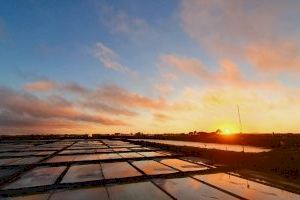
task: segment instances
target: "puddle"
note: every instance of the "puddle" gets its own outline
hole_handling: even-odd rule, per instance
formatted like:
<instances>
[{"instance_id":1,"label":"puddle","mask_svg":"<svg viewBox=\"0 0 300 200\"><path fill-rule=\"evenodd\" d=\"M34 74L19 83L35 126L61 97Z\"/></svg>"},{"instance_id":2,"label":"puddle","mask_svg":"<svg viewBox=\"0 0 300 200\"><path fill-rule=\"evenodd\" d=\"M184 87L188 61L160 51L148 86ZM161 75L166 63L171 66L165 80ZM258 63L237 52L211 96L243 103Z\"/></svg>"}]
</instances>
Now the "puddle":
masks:
<instances>
[{"instance_id":1,"label":"puddle","mask_svg":"<svg viewBox=\"0 0 300 200\"><path fill-rule=\"evenodd\" d=\"M177 170L173 169L162 164L158 162L151 160L144 160L142 161L136 161L132 162L132 164L140 169L145 173L149 175L166 174L179 172Z\"/></svg>"},{"instance_id":2,"label":"puddle","mask_svg":"<svg viewBox=\"0 0 300 200\"><path fill-rule=\"evenodd\" d=\"M18 161L11 163L14 165L18 165L31 164L36 163L44 158L42 157L26 157L28 158L23 158L19 160L16 160Z\"/></svg>"},{"instance_id":3,"label":"puddle","mask_svg":"<svg viewBox=\"0 0 300 200\"><path fill-rule=\"evenodd\" d=\"M56 192L51 196L49 200L109 200L106 190L102 187L96 187L98 188L93 188L74 190L60 191Z\"/></svg>"},{"instance_id":4,"label":"puddle","mask_svg":"<svg viewBox=\"0 0 300 200\"><path fill-rule=\"evenodd\" d=\"M30 195L15 197L5 198L2 200L48 200L48 199L50 195L51 194L38 194L36 195Z\"/></svg>"},{"instance_id":5,"label":"puddle","mask_svg":"<svg viewBox=\"0 0 300 200\"><path fill-rule=\"evenodd\" d=\"M128 152L130 153L119 153L120 156L124 158L136 158L145 157L137 153L133 152Z\"/></svg>"},{"instance_id":6,"label":"puddle","mask_svg":"<svg viewBox=\"0 0 300 200\"><path fill-rule=\"evenodd\" d=\"M70 155L68 156L57 156L53 157L46 161L48 163L52 163L65 162L69 162L74 160L75 156L71 155L73 156Z\"/></svg>"},{"instance_id":7,"label":"puddle","mask_svg":"<svg viewBox=\"0 0 300 200\"><path fill-rule=\"evenodd\" d=\"M209 199L218 200L237 200L237 198L213 188L191 178L187 177L187 178L164 179L155 179L154 182L169 193L175 198L180 200L180 199L184 200L188 199L189 200L205 200Z\"/></svg>"},{"instance_id":8,"label":"puddle","mask_svg":"<svg viewBox=\"0 0 300 200\"><path fill-rule=\"evenodd\" d=\"M101 172L101 168L100 164L89 164L87 165L74 165L69 168L66 174L63 178L62 183L69 183L80 182L91 181L96 180L103 179L102 173Z\"/></svg>"},{"instance_id":9,"label":"puddle","mask_svg":"<svg viewBox=\"0 0 300 200\"><path fill-rule=\"evenodd\" d=\"M23 159L21 158L8 158L4 159L0 159L0 166L3 165L10 165L17 161Z\"/></svg>"},{"instance_id":10,"label":"puddle","mask_svg":"<svg viewBox=\"0 0 300 200\"><path fill-rule=\"evenodd\" d=\"M60 167L42 167L34 169L26 173L17 180L15 182L11 183L5 187L3 188L6 189L12 189L30 187L48 185L54 184L56 180L66 167L62 166Z\"/></svg>"},{"instance_id":11,"label":"puddle","mask_svg":"<svg viewBox=\"0 0 300 200\"><path fill-rule=\"evenodd\" d=\"M208 167L200 166L196 164L181 160L177 159L162 159L160 162L167 165L177 169L184 172L189 171L195 171L208 169L206 168Z\"/></svg>"},{"instance_id":12,"label":"puddle","mask_svg":"<svg viewBox=\"0 0 300 200\"><path fill-rule=\"evenodd\" d=\"M109 194L111 200L162 200L170 200L171 198L165 193L150 182L142 182L138 183L135 183L119 185L111 186L107 187Z\"/></svg>"},{"instance_id":13,"label":"puddle","mask_svg":"<svg viewBox=\"0 0 300 200\"><path fill-rule=\"evenodd\" d=\"M72 161L81 161L94 160L98 160L99 158L98 159L98 154L81 154L83 155L79 155L75 156L74 160Z\"/></svg>"},{"instance_id":14,"label":"puddle","mask_svg":"<svg viewBox=\"0 0 300 200\"><path fill-rule=\"evenodd\" d=\"M193 177L206 182L215 186L231 192L238 195L248 199L253 199L274 200L278 200L295 199L300 200L300 195L299 195L285 191L272 187L255 182L224 173L219 173L215 174L197 175Z\"/></svg>"},{"instance_id":15,"label":"puddle","mask_svg":"<svg viewBox=\"0 0 300 200\"><path fill-rule=\"evenodd\" d=\"M157 152L137 152L145 156L146 157L154 157L163 156L165 155Z\"/></svg>"},{"instance_id":16,"label":"puddle","mask_svg":"<svg viewBox=\"0 0 300 200\"><path fill-rule=\"evenodd\" d=\"M107 179L119 178L130 177L138 176L143 175L139 172L128 163L126 162L115 162L113 163L103 163L101 164L104 177Z\"/></svg>"},{"instance_id":17,"label":"puddle","mask_svg":"<svg viewBox=\"0 0 300 200\"><path fill-rule=\"evenodd\" d=\"M98 158L101 160L116 159L120 159L121 158L120 155L119 155L116 153L111 153L107 154L98 154Z\"/></svg>"}]
</instances>

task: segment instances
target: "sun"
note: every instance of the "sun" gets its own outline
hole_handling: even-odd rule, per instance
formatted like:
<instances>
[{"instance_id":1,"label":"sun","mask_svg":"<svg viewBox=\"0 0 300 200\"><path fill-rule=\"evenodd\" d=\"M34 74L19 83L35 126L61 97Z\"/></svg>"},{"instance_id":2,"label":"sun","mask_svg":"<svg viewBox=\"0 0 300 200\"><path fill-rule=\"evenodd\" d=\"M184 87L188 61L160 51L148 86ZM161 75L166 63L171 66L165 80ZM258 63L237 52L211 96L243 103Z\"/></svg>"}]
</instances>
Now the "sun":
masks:
<instances>
[{"instance_id":1,"label":"sun","mask_svg":"<svg viewBox=\"0 0 300 200\"><path fill-rule=\"evenodd\" d=\"M238 133L238 127L233 123L221 123L223 124L219 124L219 126L218 126L220 131L222 132L219 132L223 135L235 135L233 134Z\"/></svg>"},{"instance_id":2,"label":"sun","mask_svg":"<svg viewBox=\"0 0 300 200\"><path fill-rule=\"evenodd\" d=\"M232 133L230 129L229 128L225 128L223 133L226 135L230 135Z\"/></svg>"}]
</instances>

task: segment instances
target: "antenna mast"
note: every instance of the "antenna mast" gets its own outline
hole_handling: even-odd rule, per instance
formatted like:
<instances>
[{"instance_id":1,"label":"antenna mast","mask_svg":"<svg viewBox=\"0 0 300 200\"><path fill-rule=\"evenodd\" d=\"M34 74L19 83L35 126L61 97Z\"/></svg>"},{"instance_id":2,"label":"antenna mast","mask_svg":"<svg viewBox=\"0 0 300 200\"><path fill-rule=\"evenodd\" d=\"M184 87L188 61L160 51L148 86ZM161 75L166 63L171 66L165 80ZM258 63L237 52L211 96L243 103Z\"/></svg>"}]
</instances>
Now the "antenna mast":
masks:
<instances>
[{"instance_id":1,"label":"antenna mast","mask_svg":"<svg viewBox=\"0 0 300 200\"><path fill-rule=\"evenodd\" d=\"M240 133L242 133L242 125L240 113L239 105L237 105L238 116L239 120L240 129Z\"/></svg>"},{"instance_id":2,"label":"antenna mast","mask_svg":"<svg viewBox=\"0 0 300 200\"><path fill-rule=\"evenodd\" d=\"M237 108L239 120L240 129L240 133L241 135L243 130L242 129L242 125L240 113L239 105L237 105ZM244 153L244 145L243 136L242 138L242 145L243 149L242 149Z\"/></svg>"}]
</instances>

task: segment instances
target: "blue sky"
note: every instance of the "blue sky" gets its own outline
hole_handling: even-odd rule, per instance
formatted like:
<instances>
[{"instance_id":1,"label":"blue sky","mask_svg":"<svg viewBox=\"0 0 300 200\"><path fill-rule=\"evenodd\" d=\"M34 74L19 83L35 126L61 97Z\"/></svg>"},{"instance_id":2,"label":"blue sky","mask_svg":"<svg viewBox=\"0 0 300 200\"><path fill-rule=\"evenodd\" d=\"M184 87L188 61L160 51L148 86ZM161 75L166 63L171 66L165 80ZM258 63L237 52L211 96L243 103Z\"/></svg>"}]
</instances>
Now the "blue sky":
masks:
<instances>
[{"instance_id":1,"label":"blue sky","mask_svg":"<svg viewBox=\"0 0 300 200\"><path fill-rule=\"evenodd\" d=\"M93 1L89 0L37 1L33 0L15 1L0 0L0 94L2 98L0 102L0 132L79 132L132 132L136 131L153 132L183 132L197 129L210 131L221 128L237 132L235 107L239 103L245 116L245 130L249 132L288 131L297 132L300 128L298 122L289 118L299 116L292 111L299 107L297 93L300 89L299 68L300 61L299 20L299 2L292 0L287 1L269 0L248 2L232 0L229 2L213 0L208 3L203 0L177 0L153 1L139 0ZM41 107L36 110L19 104L27 105L30 101L35 101ZM54 106L63 115L55 115L45 108ZM257 110L265 110L262 118L257 119ZM18 130L10 125L20 124ZM278 123L277 127L272 127L273 123ZM288 121L288 127L283 126Z\"/></svg>"},{"instance_id":2,"label":"blue sky","mask_svg":"<svg viewBox=\"0 0 300 200\"><path fill-rule=\"evenodd\" d=\"M122 63L144 75L154 76L156 72L155 66L161 51L170 52L191 52L197 48L185 35L179 24L174 23L177 17L174 11L178 8L178 4L165 1L164 3L140 1L132 1L129 5L123 1L115 1L113 5L106 1L24 1L20 2L12 1L3 1L1 8L1 17L5 24L5 38L1 45L1 71L8 75L1 80L1 84L8 84L20 85L29 78L45 77L61 81L74 81L89 85L99 84L103 81L122 81L127 84L123 74L112 73L108 70L102 67L98 60L93 56L91 52L95 44L100 41L116 52L119 56ZM105 18L101 12L102 7L107 6L114 10L107 15L114 15L114 12L124 12L131 19L144 19L152 33L142 32L136 40L126 33L115 32L105 24ZM25 75L25 79L20 74Z\"/></svg>"}]
</instances>

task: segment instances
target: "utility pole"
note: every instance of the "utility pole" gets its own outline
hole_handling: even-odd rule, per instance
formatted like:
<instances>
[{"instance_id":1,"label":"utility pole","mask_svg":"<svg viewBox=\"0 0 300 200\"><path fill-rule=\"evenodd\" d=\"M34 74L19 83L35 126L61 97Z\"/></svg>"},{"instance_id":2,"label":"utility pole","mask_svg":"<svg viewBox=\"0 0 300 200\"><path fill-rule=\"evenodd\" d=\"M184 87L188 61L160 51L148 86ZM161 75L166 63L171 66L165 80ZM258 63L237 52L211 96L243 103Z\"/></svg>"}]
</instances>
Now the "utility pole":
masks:
<instances>
[{"instance_id":1,"label":"utility pole","mask_svg":"<svg viewBox=\"0 0 300 200\"><path fill-rule=\"evenodd\" d=\"M241 120L240 111L239 105L237 105L237 109L239 121L240 131L240 133L241 135L243 130L242 129L242 124ZM243 151L244 153L244 142L242 137L242 141L243 145L242 143Z\"/></svg>"}]
</instances>

